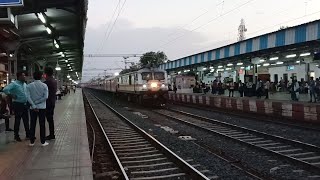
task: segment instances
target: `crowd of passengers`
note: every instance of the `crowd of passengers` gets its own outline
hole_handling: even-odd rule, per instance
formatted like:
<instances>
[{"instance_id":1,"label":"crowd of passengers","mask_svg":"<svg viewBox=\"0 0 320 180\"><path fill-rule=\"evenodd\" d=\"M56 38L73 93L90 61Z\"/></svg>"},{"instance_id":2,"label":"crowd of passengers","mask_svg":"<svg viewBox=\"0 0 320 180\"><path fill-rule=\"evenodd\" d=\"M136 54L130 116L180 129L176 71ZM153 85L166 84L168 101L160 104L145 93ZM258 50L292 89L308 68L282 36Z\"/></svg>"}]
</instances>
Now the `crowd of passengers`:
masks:
<instances>
[{"instance_id":1,"label":"crowd of passengers","mask_svg":"<svg viewBox=\"0 0 320 180\"><path fill-rule=\"evenodd\" d=\"M69 94L72 88L75 93L76 86L69 87L65 85L57 89L57 81L53 77L53 70L51 67L45 68L46 79L42 82L43 73L39 71L34 72L33 77L33 82L26 84L26 74L23 72L17 72L17 80L12 82L3 88L0 93L0 119L5 119L5 127L6 132L14 131L14 141L20 142L22 141L19 134L20 124L22 118L26 136L26 140L30 140L29 146L34 146L36 138L35 135L36 124L39 119L40 133L40 141L43 147L49 144L47 141L55 139L54 124L54 120L53 118L56 100L58 96L64 95ZM11 115L15 115L14 127L13 131L9 126L9 122ZM45 120L47 120L49 128L49 135L46 136ZM30 114L30 120L28 119Z\"/></svg>"},{"instance_id":2,"label":"crowd of passengers","mask_svg":"<svg viewBox=\"0 0 320 180\"><path fill-rule=\"evenodd\" d=\"M299 101L299 94L310 94L310 102L320 102L320 78L316 78L316 80L311 76L308 82L303 81L303 82L297 80L293 78L287 82L282 79L278 82L271 82L268 80L263 81L260 79L258 79L257 83L250 82L244 83L240 80L239 82L235 82L231 81L227 82L223 82L216 80L206 83L202 81L196 82L195 86L192 85L193 93L204 93L202 94L211 93L214 95L224 95L227 89L229 93L229 97L234 97L234 92L238 91L241 97L245 96L250 97L256 96L258 99L265 95L265 99L269 99L269 94L272 94L276 92L287 92L291 94L291 100L295 101ZM176 92L178 88L173 83L173 88L172 90Z\"/></svg>"}]
</instances>

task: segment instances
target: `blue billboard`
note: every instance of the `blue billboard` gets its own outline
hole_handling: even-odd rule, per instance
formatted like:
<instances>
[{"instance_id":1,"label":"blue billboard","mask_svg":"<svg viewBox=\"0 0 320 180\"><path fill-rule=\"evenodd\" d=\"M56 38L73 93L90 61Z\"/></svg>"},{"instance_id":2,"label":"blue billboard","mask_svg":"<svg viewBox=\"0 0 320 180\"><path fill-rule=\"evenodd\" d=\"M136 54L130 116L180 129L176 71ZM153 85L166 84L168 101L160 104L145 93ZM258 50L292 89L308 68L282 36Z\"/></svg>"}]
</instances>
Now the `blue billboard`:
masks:
<instances>
[{"instance_id":1,"label":"blue billboard","mask_svg":"<svg viewBox=\"0 0 320 180\"><path fill-rule=\"evenodd\" d=\"M23 4L23 0L0 0L0 7L3 6L22 6Z\"/></svg>"}]
</instances>

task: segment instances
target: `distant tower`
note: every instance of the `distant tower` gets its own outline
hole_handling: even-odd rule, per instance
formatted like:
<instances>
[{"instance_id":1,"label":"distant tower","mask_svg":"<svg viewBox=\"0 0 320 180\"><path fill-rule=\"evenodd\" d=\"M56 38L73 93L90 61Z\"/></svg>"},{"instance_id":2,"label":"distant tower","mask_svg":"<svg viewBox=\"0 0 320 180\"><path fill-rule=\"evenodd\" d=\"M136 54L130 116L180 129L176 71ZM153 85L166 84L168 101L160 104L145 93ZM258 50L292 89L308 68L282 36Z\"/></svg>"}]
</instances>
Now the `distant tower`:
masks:
<instances>
[{"instance_id":1,"label":"distant tower","mask_svg":"<svg viewBox=\"0 0 320 180\"><path fill-rule=\"evenodd\" d=\"M246 39L245 33L247 30L245 26L245 22L244 19L241 19L241 22L238 29L238 41L242 41Z\"/></svg>"}]
</instances>

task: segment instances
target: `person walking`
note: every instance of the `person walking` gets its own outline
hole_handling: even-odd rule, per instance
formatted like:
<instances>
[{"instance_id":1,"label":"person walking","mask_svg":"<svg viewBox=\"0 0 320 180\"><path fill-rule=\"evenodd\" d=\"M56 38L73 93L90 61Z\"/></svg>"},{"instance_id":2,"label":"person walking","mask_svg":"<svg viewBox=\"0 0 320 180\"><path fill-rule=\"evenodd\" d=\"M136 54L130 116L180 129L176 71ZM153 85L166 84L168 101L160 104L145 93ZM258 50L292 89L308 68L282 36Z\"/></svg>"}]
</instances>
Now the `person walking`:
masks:
<instances>
[{"instance_id":1,"label":"person walking","mask_svg":"<svg viewBox=\"0 0 320 180\"><path fill-rule=\"evenodd\" d=\"M13 107L15 116L14 131L14 139L19 142L21 142L21 140L19 135L20 123L22 117L24 125L24 126L26 134L26 139L30 139L29 132L29 119L26 92L25 73L21 72L17 72L17 80L11 83L3 89L3 92L8 95L12 97L13 101Z\"/></svg>"},{"instance_id":2,"label":"person walking","mask_svg":"<svg viewBox=\"0 0 320 180\"><path fill-rule=\"evenodd\" d=\"M57 82L53 77L53 69L50 67L46 67L45 70L46 77L46 81L44 83L47 85L48 89L48 98L46 101L46 117L49 127L49 134L46 138L46 140L51 140L55 139L54 124L54 118L53 120L55 106L56 96L57 86Z\"/></svg>"},{"instance_id":3,"label":"person walking","mask_svg":"<svg viewBox=\"0 0 320 180\"><path fill-rule=\"evenodd\" d=\"M30 124L30 142L29 146L34 146L35 142L35 130L36 126L37 118L39 118L40 134L40 139L42 146L47 146L49 143L46 142L46 130L45 125L46 105L46 101L48 98L48 89L47 85L41 82L42 72L36 71L33 75L35 81L27 85L27 98L30 105L31 105L30 110L31 123Z\"/></svg>"}]
</instances>

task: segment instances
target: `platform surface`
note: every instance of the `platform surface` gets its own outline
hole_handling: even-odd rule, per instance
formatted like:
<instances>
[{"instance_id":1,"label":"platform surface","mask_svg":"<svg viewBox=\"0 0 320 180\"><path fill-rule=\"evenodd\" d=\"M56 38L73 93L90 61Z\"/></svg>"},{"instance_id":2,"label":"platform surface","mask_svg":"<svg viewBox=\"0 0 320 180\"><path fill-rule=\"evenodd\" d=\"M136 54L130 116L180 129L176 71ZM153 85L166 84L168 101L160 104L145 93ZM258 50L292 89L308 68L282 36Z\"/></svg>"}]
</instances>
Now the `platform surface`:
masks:
<instances>
[{"instance_id":1,"label":"platform surface","mask_svg":"<svg viewBox=\"0 0 320 180\"><path fill-rule=\"evenodd\" d=\"M77 89L77 92L66 96L61 100L57 101L55 111L55 126L56 140L47 141L51 144L45 147L42 147L39 140L39 126L37 123L36 142L35 147L28 147L29 141L25 140L24 128L22 122L20 127L22 142L14 142L13 137L13 133L0 133L0 180L12 180L10 179L24 180L92 180L92 170L85 118L84 108L81 89ZM46 122L46 132L48 135L48 125ZM11 128L13 125L13 119L11 119Z\"/></svg>"},{"instance_id":2,"label":"platform surface","mask_svg":"<svg viewBox=\"0 0 320 180\"><path fill-rule=\"evenodd\" d=\"M308 103L310 100L310 95L308 94L299 94L299 101L295 101L291 100L291 94L287 92L269 92L269 101L274 101L291 102L297 102ZM224 97L228 97L229 95L229 91L225 89L225 93L221 95L213 95L210 89L210 92L205 93L207 94L199 93L180 93L179 91L176 93L181 94L188 94L201 95L217 97L218 96ZM234 97L236 98L240 98L240 94L238 91L234 91ZM257 97L256 96L248 97L246 96L245 98L253 99L257 99ZM265 94L264 96L263 95L261 99L265 99Z\"/></svg>"}]
</instances>

